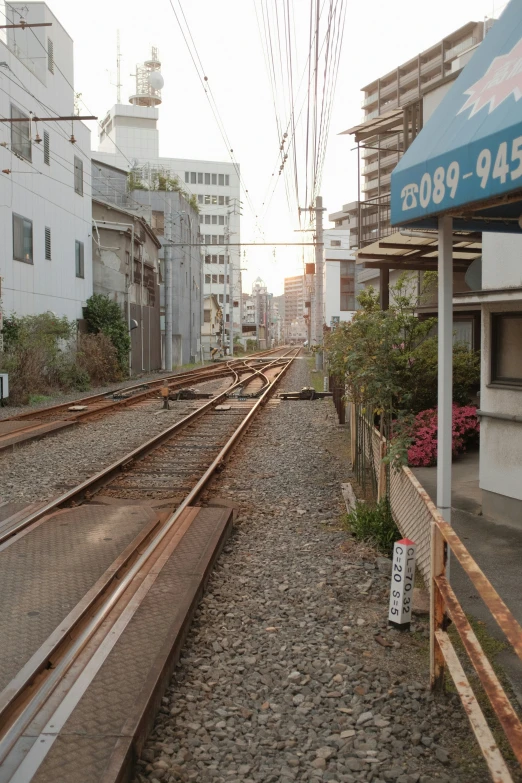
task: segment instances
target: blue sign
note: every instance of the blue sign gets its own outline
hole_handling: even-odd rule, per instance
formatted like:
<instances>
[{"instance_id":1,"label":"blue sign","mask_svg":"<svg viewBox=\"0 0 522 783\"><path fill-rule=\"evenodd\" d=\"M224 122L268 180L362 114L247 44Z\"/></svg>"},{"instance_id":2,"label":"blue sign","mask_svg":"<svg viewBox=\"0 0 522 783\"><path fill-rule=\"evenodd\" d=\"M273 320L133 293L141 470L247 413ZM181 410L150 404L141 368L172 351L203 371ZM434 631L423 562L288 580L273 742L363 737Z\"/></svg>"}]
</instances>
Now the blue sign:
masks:
<instances>
[{"instance_id":1,"label":"blue sign","mask_svg":"<svg viewBox=\"0 0 522 783\"><path fill-rule=\"evenodd\" d=\"M475 203L488 201L518 190L522 191L522 5L521 0L512 0L499 21L495 24L414 142L405 154L392 174L391 187L391 222L395 225L407 224Z\"/></svg>"}]
</instances>

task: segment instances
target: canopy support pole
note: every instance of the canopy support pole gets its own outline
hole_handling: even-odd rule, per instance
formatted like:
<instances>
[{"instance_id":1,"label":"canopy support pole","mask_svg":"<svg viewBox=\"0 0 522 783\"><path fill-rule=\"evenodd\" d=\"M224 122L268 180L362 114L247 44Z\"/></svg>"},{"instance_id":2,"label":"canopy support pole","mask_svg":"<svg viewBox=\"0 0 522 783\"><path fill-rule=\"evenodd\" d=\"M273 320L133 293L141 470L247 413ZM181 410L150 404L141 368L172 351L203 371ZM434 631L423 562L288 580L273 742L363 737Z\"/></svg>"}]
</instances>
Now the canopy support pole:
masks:
<instances>
[{"instance_id":1,"label":"canopy support pole","mask_svg":"<svg viewBox=\"0 0 522 783\"><path fill-rule=\"evenodd\" d=\"M453 221L451 217L445 216L438 219L438 388L437 497L438 511L447 522L451 523L452 445L452 388L453 356L453 263L452 255L453 249L452 241Z\"/></svg>"}]
</instances>

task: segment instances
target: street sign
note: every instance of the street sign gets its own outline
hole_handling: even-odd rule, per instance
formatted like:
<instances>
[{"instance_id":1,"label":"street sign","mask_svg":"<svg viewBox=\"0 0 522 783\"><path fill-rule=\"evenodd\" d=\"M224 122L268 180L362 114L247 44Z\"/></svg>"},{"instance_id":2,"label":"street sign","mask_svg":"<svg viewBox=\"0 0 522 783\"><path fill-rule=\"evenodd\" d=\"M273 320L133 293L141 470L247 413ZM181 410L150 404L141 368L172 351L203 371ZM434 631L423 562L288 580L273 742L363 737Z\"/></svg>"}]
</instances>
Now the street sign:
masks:
<instances>
[{"instance_id":1,"label":"street sign","mask_svg":"<svg viewBox=\"0 0 522 783\"><path fill-rule=\"evenodd\" d=\"M389 623L401 630L408 630L410 626L412 610L415 567L416 544L408 539L403 539L395 543L393 553L391 587L389 607Z\"/></svg>"}]
</instances>

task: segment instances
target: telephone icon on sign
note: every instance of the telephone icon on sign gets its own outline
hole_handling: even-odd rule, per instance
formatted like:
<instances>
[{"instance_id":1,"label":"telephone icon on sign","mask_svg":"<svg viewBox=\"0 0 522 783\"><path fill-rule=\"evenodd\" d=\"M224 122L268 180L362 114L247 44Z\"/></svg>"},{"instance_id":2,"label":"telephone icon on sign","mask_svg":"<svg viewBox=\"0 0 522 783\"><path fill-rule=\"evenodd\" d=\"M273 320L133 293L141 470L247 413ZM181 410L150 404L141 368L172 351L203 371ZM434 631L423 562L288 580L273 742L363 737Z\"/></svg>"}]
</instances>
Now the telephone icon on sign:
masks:
<instances>
[{"instance_id":1,"label":"telephone icon on sign","mask_svg":"<svg viewBox=\"0 0 522 783\"><path fill-rule=\"evenodd\" d=\"M407 185L403 188L401 192L401 196L403 200L402 205L402 210L406 211L417 207L417 199L416 195L419 189L416 184L412 183Z\"/></svg>"}]
</instances>

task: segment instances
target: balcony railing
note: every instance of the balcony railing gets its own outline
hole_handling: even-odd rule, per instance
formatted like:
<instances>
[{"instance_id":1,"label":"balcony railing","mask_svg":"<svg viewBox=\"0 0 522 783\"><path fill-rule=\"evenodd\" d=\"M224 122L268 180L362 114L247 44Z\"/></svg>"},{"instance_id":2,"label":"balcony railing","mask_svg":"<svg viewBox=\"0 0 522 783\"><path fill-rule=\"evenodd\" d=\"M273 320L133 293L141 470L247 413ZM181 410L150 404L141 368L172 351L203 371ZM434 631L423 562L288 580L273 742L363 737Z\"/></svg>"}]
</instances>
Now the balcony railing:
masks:
<instances>
[{"instance_id":1,"label":"balcony railing","mask_svg":"<svg viewBox=\"0 0 522 783\"><path fill-rule=\"evenodd\" d=\"M362 102L362 108L364 108L374 103L378 100L378 93L377 91L373 93L365 97L365 98Z\"/></svg>"},{"instance_id":2,"label":"balcony railing","mask_svg":"<svg viewBox=\"0 0 522 783\"><path fill-rule=\"evenodd\" d=\"M446 62L457 57L461 53L474 46L479 42L475 37L469 37L445 52L444 58Z\"/></svg>"}]
</instances>

